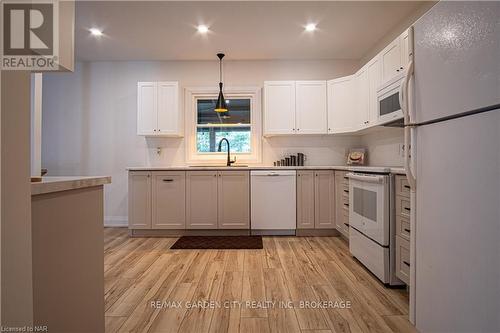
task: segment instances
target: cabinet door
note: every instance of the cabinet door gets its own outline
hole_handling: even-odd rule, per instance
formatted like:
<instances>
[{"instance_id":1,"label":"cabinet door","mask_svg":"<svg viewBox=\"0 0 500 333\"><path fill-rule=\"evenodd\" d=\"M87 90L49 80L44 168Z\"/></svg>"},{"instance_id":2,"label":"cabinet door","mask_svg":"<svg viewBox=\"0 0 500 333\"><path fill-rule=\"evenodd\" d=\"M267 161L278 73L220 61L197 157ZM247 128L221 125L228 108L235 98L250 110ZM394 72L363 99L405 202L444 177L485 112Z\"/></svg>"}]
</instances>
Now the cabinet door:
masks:
<instances>
[{"instance_id":1,"label":"cabinet door","mask_svg":"<svg viewBox=\"0 0 500 333\"><path fill-rule=\"evenodd\" d=\"M408 39L409 33L407 29L400 37L401 49L401 64L400 69L403 70L407 65L410 59L410 58L409 37Z\"/></svg>"},{"instance_id":2,"label":"cabinet door","mask_svg":"<svg viewBox=\"0 0 500 333\"><path fill-rule=\"evenodd\" d=\"M400 72L401 62L401 42L400 38L397 38L382 51L381 56L382 66L383 82L385 82L396 76Z\"/></svg>"},{"instance_id":3,"label":"cabinet door","mask_svg":"<svg viewBox=\"0 0 500 333\"><path fill-rule=\"evenodd\" d=\"M296 81L296 134L327 134L327 92L326 81Z\"/></svg>"},{"instance_id":4,"label":"cabinet door","mask_svg":"<svg viewBox=\"0 0 500 333\"><path fill-rule=\"evenodd\" d=\"M352 116L355 107L354 76L349 76L338 79L328 81L328 133L338 133L351 132L355 130L355 123Z\"/></svg>"},{"instance_id":5,"label":"cabinet door","mask_svg":"<svg viewBox=\"0 0 500 333\"><path fill-rule=\"evenodd\" d=\"M369 87L368 107L369 111L368 120L368 125L373 126L377 125L378 121L378 109L377 92L382 81L381 62L378 56L368 63L367 68Z\"/></svg>"},{"instance_id":6,"label":"cabinet door","mask_svg":"<svg viewBox=\"0 0 500 333\"><path fill-rule=\"evenodd\" d=\"M152 229L185 229L185 171L176 172L172 171L170 172L152 172Z\"/></svg>"},{"instance_id":7,"label":"cabinet door","mask_svg":"<svg viewBox=\"0 0 500 333\"><path fill-rule=\"evenodd\" d=\"M151 229L151 173L144 171L130 171L128 179L128 204L129 214L128 221L130 229Z\"/></svg>"},{"instance_id":8,"label":"cabinet door","mask_svg":"<svg viewBox=\"0 0 500 333\"><path fill-rule=\"evenodd\" d=\"M137 135L151 135L156 134L157 124L157 84L154 82L138 82L138 93L137 100L138 98L137 121Z\"/></svg>"},{"instance_id":9,"label":"cabinet door","mask_svg":"<svg viewBox=\"0 0 500 333\"><path fill-rule=\"evenodd\" d=\"M217 229L217 224L218 205L217 198L217 171L188 171L186 174L186 229Z\"/></svg>"},{"instance_id":10,"label":"cabinet door","mask_svg":"<svg viewBox=\"0 0 500 333\"><path fill-rule=\"evenodd\" d=\"M281 134L291 134L295 133L295 107L296 103L295 92L295 81L269 81L264 83L264 135Z\"/></svg>"},{"instance_id":11,"label":"cabinet door","mask_svg":"<svg viewBox=\"0 0 500 333\"><path fill-rule=\"evenodd\" d=\"M334 172L331 170L323 170L321 171L314 171L314 185L315 191L314 200L315 214L314 212L315 220L315 229L335 228L335 196L334 187L335 181Z\"/></svg>"},{"instance_id":12,"label":"cabinet door","mask_svg":"<svg viewBox=\"0 0 500 333\"><path fill-rule=\"evenodd\" d=\"M356 102L356 111L353 115L355 119L358 130L369 126L369 87L368 74L365 66L357 73L356 78L356 91L357 97Z\"/></svg>"},{"instance_id":13,"label":"cabinet door","mask_svg":"<svg viewBox=\"0 0 500 333\"><path fill-rule=\"evenodd\" d=\"M314 171L302 171L297 171L297 229L314 229L314 209L315 211L314 202Z\"/></svg>"},{"instance_id":14,"label":"cabinet door","mask_svg":"<svg viewBox=\"0 0 500 333\"><path fill-rule=\"evenodd\" d=\"M249 171L220 171L218 174L218 229L249 229L250 202L249 195Z\"/></svg>"},{"instance_id":15,"label":"cabinet door","mask_svg":"<svg viewBox=\"0 0 500 333\"><path fill-rule=\"evenodd\" d=\"M161 135L180 135L180 113L178 107L178 82L158 82L157 91L158 96L157 117L158 121L157 128L157 133Z\"/></svg>"}]
</instances>

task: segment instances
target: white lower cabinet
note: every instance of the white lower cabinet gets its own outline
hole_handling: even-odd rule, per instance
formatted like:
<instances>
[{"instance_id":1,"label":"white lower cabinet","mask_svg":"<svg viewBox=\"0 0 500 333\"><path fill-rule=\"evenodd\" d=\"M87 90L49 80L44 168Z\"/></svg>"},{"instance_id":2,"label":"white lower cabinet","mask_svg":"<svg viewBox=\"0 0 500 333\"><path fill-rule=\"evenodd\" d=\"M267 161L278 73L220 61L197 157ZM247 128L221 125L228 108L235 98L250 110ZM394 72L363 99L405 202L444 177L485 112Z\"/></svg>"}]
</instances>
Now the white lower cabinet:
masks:
<instances>
[{"instance_id":1,"label":"white lower cabinet","mask_svg":"<svg viewBox=\"0 0 500 333\"><path fill-rule=\"evenodd\" d=\"M217 197L218 183L218 171L187 171L186 176L186 229L217 229L218 227L217 219L218 213L218 201Z\"/></svg>"},{"instance_id":2,"label":"white lower cabinet","mask_svg":"<svg viewBox=\"0 0 500 333\"><path fill-rule=\"evenodd\" d=\"M335 179L333 170L303 170L297 172L297 229L335 229L335 194L334 189Z\"/></svg>"},{"instance_id":3,"label":"white lower cabinet","mask_svg":"<svg viewBox=\"0 0 500 333\"><path fill-rule=\"evenodd\" d=\"M297 193L296 197L297 203L297 229L314 229L315 223L314 219L315 215L314 194L315 196L314 183L314 172L311 170L298 170L297 173Z\"/></svg>"},{"instance_id":4,"label":"white lower cabinet","mask_svg":"<svg viewBox=\"0 0 500 333\"><path fill-rule=\"evenodd\" d=\"M186 224L185 205L185 199L186 177L184 171L168 171L164 172L154 172L152 178L152 229L184 229Z\"/></svg>"},{"instance_id":5,"label":"white lower cabinet","mask_svg":"<svg viewBox=\"0 0 500 333\"><path fill-rule=\"evenodd\" d=\"M129 222L129 228L134 229L151 229L151 172L147 171L130 171L128 179L128 200Z\"/></svg>"},{"instance_id":6,"label":"white lower cabinet","mask_svg":"<svg viewBox=\"0 0 500 333\"><path fill-rule=\"evenodd\" d=\"M315 229L331 229L335 228L335 179L333 170L314 171L315 197L314 203L315 211Z\"/></svg>"},{"instance_id":7,"label":"white lower cabinet","mask_svg":"<svg viewBox=\"0 0 500 333\"><path fill-rule=\"evenodd\" d=\"M173 229L177 230L188 229L249 229L250 223L250 190L249 171L129 171L129 229Z\"/></svg>"},{"instance_id":8,"label":"white lower cabinet","mask_svg":"<svg viewBox=\"0 0 500 333\"><path fill-rule=\"evenodd\" d=\"M218 229L249 229L250 225L250 204L249 171L220 171L218 174L218 192L217 196L218 204Z\"/></svg>"}]
</instances>

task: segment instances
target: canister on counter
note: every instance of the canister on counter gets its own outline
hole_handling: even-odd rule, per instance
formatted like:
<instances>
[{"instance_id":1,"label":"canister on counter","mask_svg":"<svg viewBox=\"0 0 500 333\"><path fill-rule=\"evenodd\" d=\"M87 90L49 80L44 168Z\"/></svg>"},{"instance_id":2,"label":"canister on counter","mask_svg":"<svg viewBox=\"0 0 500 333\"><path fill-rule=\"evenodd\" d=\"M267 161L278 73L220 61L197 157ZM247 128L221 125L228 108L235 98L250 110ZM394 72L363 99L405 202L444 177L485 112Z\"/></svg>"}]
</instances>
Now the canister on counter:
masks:
<instances>
[{"instance_id":1,"label":"canister on counter","mask_svg":"<svg viewBox=\"0 0 500 333\"><path fill-rule=\"evenodd\" d=\"M285 166L290 166L291 165L290 162L290 157L285 157Z\"/></svg>"},{"instance_id":2,"label":"canister on counter","mask_svg":"<svg viewBox=\"0 0 500 333\"><path fill-rule=\"evenodd\" d=\"M290 159L291 166L297 166L297 156L293 155L292 156L291 154Z\"/></svg>"},{"instance_id":3,"label":"canister on counter","mask_svg":"<svg viewBox=\"0 0 500 333\"><path fill-rule=\"evenodd\" d=\"M302 153L298 153L297 156L298 164L297 162L298 166L304 166L305 159L305 155Z\"/></svg>"}]
</instances>

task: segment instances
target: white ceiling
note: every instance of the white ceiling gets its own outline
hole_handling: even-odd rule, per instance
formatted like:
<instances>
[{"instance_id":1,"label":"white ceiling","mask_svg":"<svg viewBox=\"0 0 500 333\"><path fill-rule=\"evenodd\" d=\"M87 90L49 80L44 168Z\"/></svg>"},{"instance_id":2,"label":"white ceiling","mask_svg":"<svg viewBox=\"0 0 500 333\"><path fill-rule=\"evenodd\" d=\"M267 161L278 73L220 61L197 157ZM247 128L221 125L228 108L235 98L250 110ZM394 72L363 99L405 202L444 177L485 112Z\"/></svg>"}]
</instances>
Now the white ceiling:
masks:
<instances>
[{"instance_id":1,"label":"white ceiling","mask_svg":"<svg viewBox=\"0 0 500 333\"><path fill-rule=\"evenodd\" d=\"M359 59L398 23L418 8L423 3L410 1L366 2L355 1L261 2L252 1L246 2L214 2L124 1L103 1L91 2L77 2L76 17L76 53L79 60L95 61L100 60L213 60L218 50L227 53L227 59L238 60L263 59ZM103 30L105 36L98 39L90 35L88 31L93 26ZM196 30L197 24L207 24L211 31L206 35L200 35ZM303 26L310 22L317 23L318 30L311 33L305 32Z\"/></svg>"}]
</instances>

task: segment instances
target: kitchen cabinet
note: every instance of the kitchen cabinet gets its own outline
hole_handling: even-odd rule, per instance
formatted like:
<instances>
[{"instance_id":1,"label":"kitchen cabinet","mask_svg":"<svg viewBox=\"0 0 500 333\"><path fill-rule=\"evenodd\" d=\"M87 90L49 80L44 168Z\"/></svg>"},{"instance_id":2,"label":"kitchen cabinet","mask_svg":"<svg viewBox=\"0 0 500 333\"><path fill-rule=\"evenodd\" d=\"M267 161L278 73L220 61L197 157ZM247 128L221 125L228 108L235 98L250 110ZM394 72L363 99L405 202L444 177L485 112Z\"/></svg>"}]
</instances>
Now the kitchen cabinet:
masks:
<instances>
[{"instance_id":1,"label":"kitchen cabinet","mask_svg":"<svg viewBox=\"0 0 500 333\"><path fill-rule=\"evenodd\" d=\"M346 171L335 171L335 208L336 206L335 212L336 228L344 237L349 238L349 180Z\"/></svg>"},{"instance_id":2,"label":"kitchen cabinet","mask_svg":"<svg viewBox=\"0 0 500 333\"><path fill-rule=\"evenodd\" d=\"M381 53L382 74L383 82L386 82L397 76L401 72L402 68L402 64L401 53L402 55L401 46L401 39L402 38L398 37L385 48Z\"/></svg>"},{"instance_id":3,"label":"kitchen cabinet","mask_svg":"<svg viewBox=\"0 0 500 333\"><path fill-rule=\"evenodd\" d=\"M327 88L326 81L296 81L296 134L327 134Z\"/></svg>"},{"instance_id":4,"label":"kitchen cabinet","mask_svg":"<svg viewBox=\"0 0 500 333\"><path fill-rule=\"evenodd\" d=\"M315 229L331 229L335 228L335 191L334 193L335 185L334 170L322 170L314 172L314 214L315 217L314 222Z\"/></svg>"},{"instance_id":5,"label":"kitchen cabinet","mask_svg":"<svg viewBox=\"0 0 500 333\"><path fill-rule=\"evenodd\" d=\"M165 172L153 172L152 177L152 229L184 229L186 220L185 211L185 195L186 179L184 171L169 171Z\"/></svg>"},{"instance_id":6,"label":"kitchen cabinet","mask_svg":"<svg viewBox=\"0 0 500 333\"><path fill-rule=\"evenodd\" d=\"M368 95L368 120L367 127L375 126L378 125L378 101L377 94L379 87L382 82L382 76L380 56L377 56L366 65L366 69L368 78L368 86L369 90Z\"/></svg>"},{"instance_id":7,"label":"kitchen cabinet","mask_svg":"<svg viewBox=\"0 0 500 333\"><path fill-rule=\"evenodd\" d=\"M358 129L356 124L357 120L356 112L355 77L356 76L352 75L328 81L328 133L343 133L356 131Z\"/></svg>"},{"instance_id":8,"label":"kitchen cabinet","mask_svg":"<svg viewBox=\"0 0 500 333\"><path fill-rule=\"evenodd\" d=\"M264 83L264 135L293 134L295 133L295 108L296 104L295 97L295 81L268 81Z\"/></svg>"},{"instance_id":9,"label":"kitchen cabinet","mask_svg":"<svg viewBox=\"0 0 500 333\"><path fill-rule=\"evenodd\" d=\"M218 205L218 229L249 229L250 223L250 198L249 171L218 171L218 191L217 195Z\"/></svg>"},{"instance_id":10,"label":"kitchen cabinet","mask_svg":"<svg viewBox=\"0 0 500 333\"><path fill-rule=\"evenodd\" d=\"M409 285L409 273L411 264L410 257L410 237L411 233L410 220L410 214L411 210L410 201L410 188L405 175L395 175L395 194L396 216L396 276L408 285Z\"/></svg>"},{"instance_id":11,"label":"kitchen cabinet","mask_svg":"<svg viewBox=\"0 0 500 333\"><path fill-rule=\"evenodd\" d=\"M370 84L368 74L367 67L365 66L356 73L355 80L355 88L357 93L356 100L356 111L353 117L358 129L362 129L368 127L370 124L370 115L369 102Z\"/></svg>"},{"instance_id":12,"label":"kitchen cabinet","mask_svg":"<svg viewBox=\"0 0 500 333\"><path fill-rule=\"evenodd\" d=\"M327 104L326 81L266 81L264 84L264 135L317 134L327 134Z\"/></svg>"},{"instance_id":13,"label":"kitchen cabinet","mask_svg":"<svg viewBox=\"0 0 500 333\"><path fill-rule=\"evenodd\" d=\"M406 67L410 59L411 54L410 56L409 39L409 34L408 30L405 30L399 38L400 38L401 48L401 68L403 71Z\"/></svg>"},{"instance_id":14,"label":"kitchen cabinet","mask_svg":"<svg viewBox=\"0 0 500 333\"><path fill-rule=\"evenodd\" d=\"M217 229L218 225L217 219L218 215L218 201L217 197L218 185L218 171L188 171L186 174L186 229Z\"/></svg>"},{"instance_id":15,"label":"kitchen cabinet","mask_svg":"<svg viewBox=\"0 0 500 333\"><path fill-rule=\"evenodd\" d=\"M129 228L136 229L150 229L152 221L151 220L151 172L147 171L129 171L128 184L129 184L128 193L129 224Z\"/></svg>"},{"instance_id":16,"label":"kitchen cabinet","mask_svg":"<svg viewBox=\"0 0 500 333\"><path fill-rule=\"evenodd\" d=\"M138 82L137 109L137 134L145 136L182 136L182 114L179 109L178 103L179 97L178 86L178 82Z\"/></svg>"},{"instance_id":17,"label":"kitchen cabinet","mask_svg":"<svg viewBox=\"0 0 500 333\"><path fill-rule=\"evenodd\" d=\"M314 199L315 193L315 186L314 171L308 170L298 170L297 173L297 229L315 229L315 203Z\"/></svg>"},{"instance_id":18,"label":"kitchen cabinet","mask_svg":"<svg viewBox=\"0 0 500 333\"><path fill-rule=\"evenodd\" d=\"M331 170L301 170L297 172L297 229L335 229L335 206L334 193L335 183L334 172Z\"/></svg>"}]
</instances>

